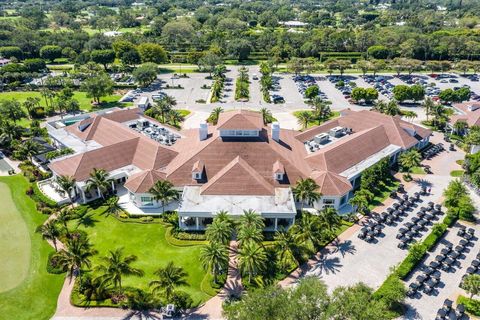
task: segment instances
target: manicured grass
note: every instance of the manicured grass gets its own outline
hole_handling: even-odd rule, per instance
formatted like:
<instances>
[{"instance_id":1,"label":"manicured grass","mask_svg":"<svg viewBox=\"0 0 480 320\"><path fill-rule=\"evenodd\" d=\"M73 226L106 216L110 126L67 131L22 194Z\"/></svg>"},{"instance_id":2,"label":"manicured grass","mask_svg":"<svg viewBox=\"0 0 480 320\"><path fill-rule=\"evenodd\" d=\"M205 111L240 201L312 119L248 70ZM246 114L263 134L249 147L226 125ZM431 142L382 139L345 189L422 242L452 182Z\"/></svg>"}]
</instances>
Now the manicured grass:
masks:
<instances>
[{"instance_id":1,"label":"manicured grass","mask_svg":"<svg viewBox=\"0 0 480 320\"><path fill-rule=\"evenodd\" d=\"M320 123L316 120L312 121L308 123L307 129L311 127L316 126L325 122L332 119L336 118L340 116L340 112L336 111L332 111L330 117L324 121ZM302 112L306 111L310 113L312 113L312 111L310 110L297 110L299 111L294 111L293 114L297 119L298 117L298 115Z\"/></svg>"},{"instance_id":2,"label":"manicured grass","mask_svg":"<svg viewBox=\"0 0 480 320\"><path fill-rule=\"evenodd\" d=\"M10 270L6 274L3 266L0 270L0 281L2 288L6 282L12 284L10 277L21 281L16 287L4 292L0 293L0 318L11 319L49 319L55 311L57 298L63 284L64 275L53 275L46 272L47 255L54 251L47 242L43 240L39 234L35 233L37 226L43 223L47 217L37 212L35 208L35 203L24 193L29 184L23 176L18 175L7 177L0 177L0 202L2 206L0 213L0 238L10 235L15 238L0 242L0 249L2 253L2 264L11 266L18 265L14 271ZM18 241L15 251L11 253L12 241ZM23 224L11 215L15 213L21 217ZM26 263L22 250L29 250ZM15 273L23 274L21 279ZM24 268L28 270L23 277ZM14 220L5 221L9 217ZM11 263L10 259L16 260ZM14 252L15 256L11 257Z\"/></svg>"},{"instance_id":3,"label":"manicured grass","mask_svg":"<svg viewBox=\"0 0 480 320\"><path fill-rule=\"evenodd\" d=\"M138 261L134 263L135 267L142 269L145 273L144 277L125 277L121 286L138 288L149 291L149 282L155 278L154 271L172 261L178 266L182 266L188 274L187 281L190 286L178 288L191 295L193 301L197 305L209 299L214 291L209 285L211 276L204 271L199 258L202 245L180 246L175 246L167 242L165 235L167 229L165 225L160 223L143 224L132 222L123 222L111 216L104 215L105 207L100 207L91 211L91 223L87 226L81 225L77 228L86 231L94 248L99 252L92 259L93 267L101 263L101 257L106 255L108 251L122 247L125 254L133 254L138 257ZM76 221L72 221L71 227L77 227ZM207 277L203 284L204 291L202 291L202 281ZM93 272L94 276L98 274Z\"/></svg>"},{"instance_id":4,"label":"manicured grass","mask_svg":"<svg viewBox=\"0 0 480 320\"><path fill-rule=\"evenodd\" d=\"M411 173L414 174L425 174L424 168L420 166L416 166L418 167L414 167L411 169Z\"/></svg>"},{"instance_id":5,"label":"manicured grass","mask_svg":"<svg viewBox=\"0 0 480 320\"><path fill-rule=\"evenodd\" d=\"M375 195L369 206L370 211L371 210L378 206L382 205L385 200L389 197L392 191L397 189L399 183L397 180L391 179L391 180L386 183L388 184L383 184L385 183L381 182L382 185L381 192Z\"/></svg>"},{"instance_id":6,"label":"manicured grass","mask_svg":"<svg viewBox=\"0 0 480 320\"><path fill-rule=\"evenodd\" d=\"M117 106L121 107L127 105L117 102L122 97L116 94L105 97L101 99L102 105L94 108L91 104L92 99L87 97L85 92L75 91L73 98L79 101L80 109L86 111L91 111L97 109L104 108L108 108ZM14 91L10 92L0 92L0 101L5 100L10 100L15 99L20 102L24 102L28 97L37 97L41 99L40 104L45 107L45 101L39 92L35 91ZM26 118L18 123L25 126L30 124L30 120L26 119Z\"/></svg>"},{"instance_id":7,"label":"manicured grass","mask_svg":"<svg viewBox=\"0 0 480 320\"><path fill-rule=\"evenodd\" d=\"M463 165L464 161L465 160L460 159L456 161L457 164L461 166Z\"/></svg>"},{"instance_id":8,"label":"manicured grass","mask_svg":"<svg viewBox=\"0 0 480 320\"><path fill-rule=\"evenodd\" d=\"M464 172L464 170L454 170L450 172L450 175L453 177L459 177L463 176Z\"/></svg>"}]
</instances>

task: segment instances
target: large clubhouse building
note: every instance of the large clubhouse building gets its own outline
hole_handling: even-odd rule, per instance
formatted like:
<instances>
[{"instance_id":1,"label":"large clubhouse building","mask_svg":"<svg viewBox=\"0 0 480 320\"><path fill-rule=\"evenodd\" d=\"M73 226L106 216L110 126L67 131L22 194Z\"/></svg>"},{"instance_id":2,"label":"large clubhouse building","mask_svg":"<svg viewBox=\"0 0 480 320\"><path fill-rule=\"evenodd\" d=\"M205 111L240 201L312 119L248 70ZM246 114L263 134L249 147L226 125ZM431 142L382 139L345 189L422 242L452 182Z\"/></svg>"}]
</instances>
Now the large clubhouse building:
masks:
<instances>
[{"instance_id":1,"label":"large clubhouse building","mask_svg":"<svg viewBox=\"0 0 480 320\"><path fill-rule=\"evenodd\" d=\"M411 148L422 148L429 142L430 130L404 121L397 117L388 116L372 111L342 111L340 117L302 132L280 128L278 123L265 125L260 113L244 110L222 112L216 125L200 124L199 128L177 131L143 115L140 109L128 109L91 115L73 123L62 123L50 124L49 132L56 145L73 149L75 154L53 161L49 166L55 176L64 175L76 178L76 189L73 195L78 202L87 202L100 196L94 191L86 192L86 183L93 168L106 170L112 180L112 190L126 189L129 203L138 208L150 209L161 207L148 192L157 180L169 180L181 193L181 200L178 205L180 224L184 229L203 229L221 209L235 216L241 215L244 210L253 209L265 218L267 228L275 229L281 226L287 227L293 224L297 207L291 189L300 178L311 178L318 184L322 197L314 204L314 208L319 209L329 206L339 209L345 206L359 183L362 171L388 156L394 162L400 153Z\"/></svg>"}]
</instances>

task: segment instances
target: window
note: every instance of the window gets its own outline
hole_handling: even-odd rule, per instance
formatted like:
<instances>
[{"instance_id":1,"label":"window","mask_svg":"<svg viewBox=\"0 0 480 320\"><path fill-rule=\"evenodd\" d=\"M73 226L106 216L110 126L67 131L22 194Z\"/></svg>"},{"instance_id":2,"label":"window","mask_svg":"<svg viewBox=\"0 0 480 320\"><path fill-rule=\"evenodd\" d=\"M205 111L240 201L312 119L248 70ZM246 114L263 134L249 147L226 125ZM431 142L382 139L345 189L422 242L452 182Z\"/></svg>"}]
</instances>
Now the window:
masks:
<instances>
[{"instance_id":1,"label":"window","mask_svg":"<svg viewBox=\"0 0 480 320\"><path fill-rule=\"evenodd\" d=\"M200 172L193 172L192 174L192 178L196 180L197 180L201 179L202 175L202 173Z\"/></svg>"},{"instance_id":2,"label":"window","mask_svg":"<svg viewBox=\"0 0 480 320\"><path fill-rule=\"evenodd\" d=\"M151 197L145 196L143 196L142 195L141 200L142 205L147 206L153 206L153 198Z\"/></svg>"},{"instance_id":3,"label":"window","mask_svg":"<svg viewBox=\"0 0 480 320\"><path fill-rule=\"evenodd\" d=\"M283 179L284 174L282 173L276 173L274 178L278 181L284 180Z\"/></svg>"},{"instance_id":4,"label":"window","mask_svg":"<svg viewBox=\"0 0 480 320\"><path fill-rule=\"evenodd\" d=\"M347 195L345 195L341 198L340 203L340 205L344 205L346 203L347 199Z\"/></svg>"},{"instance_id":5,"label":"window","mask_svg":"<svg viewBox=\"0 0 480 320\"><path fill-rule=\"evenodd\" d=\"M332 205L335 203L335 199L323 199L323 204Z\"/></svg>"}]
</instances>

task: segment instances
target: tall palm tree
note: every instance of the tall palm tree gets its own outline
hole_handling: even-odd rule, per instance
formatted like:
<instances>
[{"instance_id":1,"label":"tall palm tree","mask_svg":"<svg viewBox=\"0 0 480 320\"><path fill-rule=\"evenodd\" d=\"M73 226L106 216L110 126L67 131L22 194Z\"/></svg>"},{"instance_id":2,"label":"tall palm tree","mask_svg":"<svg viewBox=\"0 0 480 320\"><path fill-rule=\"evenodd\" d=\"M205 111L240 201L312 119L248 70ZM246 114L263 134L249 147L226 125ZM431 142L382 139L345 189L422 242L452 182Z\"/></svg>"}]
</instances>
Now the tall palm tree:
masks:
<instances>
[{"instance_id":1,"label":"tall palm tree","mask_svg":"<svg viewBox=\"0 0 480 320\"><path fill-rule=\"evenodd\" d=\"M90 174L90 176L88 180L87 179L86 188L87 192L90 192L91 189L96 189L99 195L102 199L105 199L104 195L108 192L109 188L110 188L112 179L108 178L108 174L106 170L102 169L93 168L93 170Z\"/></svg>"},{"instance_id":2,"label":"tall palm tree","mask_svg":"<svg viewBox=\"0 0 480 320\"><path fill-rule=\"evenodd\" d=\"M41 234L43 239L52 241L56 252L57 250L57 240L60 235L60 231L57 226L55 220L51 220L46 223L42 225L39 226L36 231L37 232Z\"/></svg>"},{"instance_id":3,"label":"tall palm tree","mask_svg":"<svg viewBox=\"0 0 480 320\"><path fill-rule=\"evenodd\" d=\"M338 214L337 210L331 207L327 207L322 210L318 212L318 216L320 224L324 228L332 234L334 233L334 231L340 227L342 220L342 219Z\"/></svg>"},{"instance_id":4,"label":"tall palm tree","mask_svg":"<svg viewBox=\"0 0 480 320\"><path fill-rule=\"evenodd\" d=\"M400 164L406 171L409 176L411 169L415 167L420 165L421 161L421 155L419 151L415 149L411 149L411 150L401 154L399 160Z\"/></svg>"},{"instance_id":5,"label":"tall palm tree","mask_svg":"<svg viewBox=\"0 0 480 320\"><path fill-rule=\"evenodd\" d=\"M349 200L349 204L355 209L355 212L364 212L364 210L368 207L369 201L368 197L364 194L360 192L363 190L360 190L355 193L355 195Z\"/></svg>"},{"instance_id":6,"label":"tall palm tree","mask_svg":"<svg viewBox=\"0 0 480 320\"><path fill-rule=\"evenodd\" d=\"M302 212L302 216L293 227L292 231L295 235L298 241L303 242L301 243L306 243L310 242L313 246L313 247L317 247L322 236L320 224L318 217L306 212Z\"/></svg>"},{"instance_id":7,"label":"tall palm tree","mask_svg":"<svg viewBox=\"0 0 480 320\"><path fill-rule=\"evenodd\" d=\"M224 111L223 108L219 107L215 107L211 112L209 116L210 121L215 125L217 124L220 114Z\"/></svg>"},{"instance_id":8,"label":"tall palm tree","mask_svg":"<svg viewBox=\"0 0 480 320\"><path fill-rule=\"evenodd\" d=\"M225 245L228 244L232 236L232 232L233 230L230 224L226 221L215 218L211 224L207 227L206 232L206 238L211 242L217 242L221 243Z\"/></svg>"},{"instance_id":9,"label":"tall palm tree","mask_svg":"<svg viewBox=\"0 0 480 320\"><path fill-rule=\"evenodd\" d=\"M427 122L428 120L428 118L431 113L431 110L434 108L435 104L433 100L429 97L425 97L427 98L422 102L421 106L425 111L426 117Z\"/></svg>"},{"instance_id":10,"label":"tall palm tree","mask_svg":"<svg viewBox=\"0 0 480 320\"><path fill-rule=\"evenodd\" d=\"M0 119L0 144L10 144L12 141L21 137L23 130L23 128L15 123L11 121Z\"/></svg>"},{"instance_id":11,"label":"tall palm tree","mask_svg":"<svg viewBox=\"0 0 480 320\"><path fill-rule=\"evenodd\" d=\"M67 240L66 248L62 250L58 253L59 259L59 264L63 269L68 271L70 278L75 274L77 274L81 283L82 280L82 275L81 270L84 266L90 268L91 266L91 262L90 258L97 252L92 248L88 240L80 237L74 237Z\"/></svg>"},{"instance_id":12,"label":"tall palm tree","mask_svg":"<svg viewBox=\"0 0 480 320\"><path fill-rule=\"evenodd\" d=\"M23 102L23 107L26 109L30 119L32 119L34 114L35 110L40 107L40 98L36 97L28 97L24 103Z\"/></svg>"},{"instance_id":13,"label":"tall palm tree","mask_svg":"<svg viewBox=\"0 0 480 320\"><path fill-rule=\"evenodd\" d=\"M272 114L270 110L267 108L261 108L260 112L262 115L263 123L265 124L270 123L272 118Z\"/></svg>"},{"instance_id":14,"label":"tall palm tree","mask_svg":"<svg viewBox=\"0 0 480 320\"><path fill-rule=\"evenodd\" d=\"M264 219L261 217L262 216L253 210L249 209L250 210L244 210L242 215L239 220L241 226L242 225L243 226L252 225L261 230L265 229Z\"/></svg>"},{"instance_id":15,"label":"tall palm tree","mask_svg":"<svg viewBox=\"0 0 480 320\"><path fill-rule=\"evenodd\" d=\"M259 228L257 225L253 224L241 224L238 233L237 238L241 247L242 247L248 242L254 242L259 243L263 241L263 234L262 232L263 228Z\"/></svg>"},{"instance_id":16,"label":"tall palm tree","mask_svg":"<svg viewBox=\"0 0 480 320\"><path fill-rule=\"evenodd\" d=\"M263 247L258 244L254 242L246 242L239 251L238 256L238 265L240 270L243 275L248 275L248 282L251 283L252 278L260 273L265 270L267 262L267 256L265 251Z\"/></svg>"},{"instance_id":17,"label":"tall palm tree","mask_svg":"<svg viewBox=\"0 0 480 320\"><path fill-rule=\"evenodd\" d=\"M171 260L166 266L167 267L157 269L154 273L158 278L158 280L154 280L149 283L149 286L153 287L152 292L164 291L167 301L170 301L176 287L184 285L184 286L188 286L186 279L188 277L188 273L186 273L182 267L176 267Z\"/></svg>"},{"instance_id":18,"label":"tall palm tree","mask_svg":"<svg viewBox=\"0 0 480 320\"><path fill-rule=\"evenodd\" d=\"M301 202L301 211L303 211L305 202L306 203L311 206L314 202L318 201L321 197L321 193L317 191L319 187L313 179L309 178L303 179L302 177L296 184L292 191L295 199L297 202Z\"/></svg>"},{"instance_id":19,"label":"tall palm tree","mask_svg":"<svg viewBox=\"0 0 480 320\"><path fill-rule=\"evenodd\" d=\"M120 206L118 197L110 197L106 202L107 208L105 211L105 213L115 216L117 216L124 211L122 207Z\"/></svg>"},{"instance_id":20,"label":"tall palm tree","mask_svg":"<svg viewBox=\"0 0 480 320\"><path fill-rule=\"evenodd\" d=\"M32 162L34 156L39 153L41 148L40 144L32 139L28 139L28 140L22 142L20 149L21 153L27 157L30 162Z\"/></svg>"},{"instance_id":21,"label":"tall palm tree","mask_svg":"<svg viewBox=\"0 0 480 320\"><path fill-rule=\"evenodd\" d=\"M306 129L308 127L309 123L313 121L314 119L312 113L309 111L304 110L304 111L299 112L296 116L298 121L298 124L304 129Z\"/></svg>"},{"instance_id":22,"label":"tall palm tree","mask_svg":"<svg viewBox=\"0 0 480 320\"><path fill-rule=\"evenodd\" d=\"M231 228L233 229L235 225L234 221L226 210L221 210L216 213L215 219L222 221L226 221Z\"/></svg>"},{"instance_id":23,"label":"tall palm tree","mask_svg":"<svg viewBox=\"0 0 480 320\"><path fill-rule=\"evenodd\" d=\"M331 102L328 101L321 98L321 97L317 96L312 99L311 106L313 111L313 115L317 120L319 125L324 121L329 118L331 114L331 110L330 108Z\"/></svg>"},{"instance_id":24,"label":"tall palm tree","mask_svg":"<svg viewBox=\"0 0 480 320\"><path fill-rule=\"evenodd\" d=\"M145 274L141 269L135 268L130 265L137 260L137 256L131 255L124 256L122 248L118 248L114 251L109 251L108 255L101 258L104 263L96 267L96 270L103 273L101 277L102 282L108 282L113 284L114 288L119 288L120 291L122 291L122 276L136 276L141 277Z\"/></svg>"},{"instance_id":25,"label":"tall palm tree","mask_svg":"<svg viewBox=\"0 0 480 320\"><path fill-rule=\"evenodd\" d=\"M274 238L275 242L275 246L280 255L280 259L285 263L287 263L290 261L294 262L295 265L298 265L298 258L297 260L298 252L298 245L293 233L291 230L285 231L287 230L281 230L276 232Z\"/></svg>"},{"instance_id":26,"label":"tall palm tree","mask_svg":"<svg viewBox=\"0 0 480 320\"><path fill-rule=\"evenodd\" d=\"M182 122L184 118L178 110L170 110L167 115L169 124L176 126L181 122Z\"/></svg>"},{"instance_id":27,"label":"tall palm tree","mask_svg":"<svg viewBox=\"0 0 480 320\"><path fill-rule=\"evenodd\" d=\"M214 278L214 282L217 283L218 281L218 274L227 268L229 258L228 254L228 250L227 246L219 242L212 242L212 241L205 245L201 248L200 257L201 262L205 270L211 270Z\"/></svg>"},{"instance_id":28,"label":"tall palm tree","mask_svg":"<svg viewBox=\"0 0 480 320\"><path fill-rule=\"evenodd\" d=\"M165 205L170 202L179 200L180 196L178 191L176 190L171 182L167 180L158 180L154 185L149 191L149 192L154 198L157 202L160 201L162 205L162 212L165 213Z\"/></svg>"},{"instance_id":29,"label":"tall palm tree","mask_svg":"<svg viewBox=\"0 0 480 320\"><path fill-rule=\"evenodd\" d=\"M76 179L70 176L62 175L58 176L57 176L55 180L59 187L66 193L69 200L73 208L73 201L71 195L71 193L74 189L76 184Z\"/></svg>"}]
</instances>

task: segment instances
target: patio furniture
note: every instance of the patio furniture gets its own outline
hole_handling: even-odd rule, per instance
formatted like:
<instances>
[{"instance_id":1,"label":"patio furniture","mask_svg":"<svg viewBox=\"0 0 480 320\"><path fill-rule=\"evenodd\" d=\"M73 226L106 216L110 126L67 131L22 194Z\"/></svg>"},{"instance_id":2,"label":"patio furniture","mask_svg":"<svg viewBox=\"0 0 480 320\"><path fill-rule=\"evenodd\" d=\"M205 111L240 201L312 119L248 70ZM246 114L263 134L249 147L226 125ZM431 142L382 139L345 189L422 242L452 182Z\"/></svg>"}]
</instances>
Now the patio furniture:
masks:
<instances>
[{"instance_id":1,"label":"patio furniture","mask_svg":"<svg viewBox=\"0 0 480 320\"><path fill-rule=\"evenodd\" d=\"M429 264L429 268L430 267L434 269L436 269L440 267L441 265L441 264L435 261L431 261Z\"/></svg>"},{"instance_id":2,"label":"patio furniture","mask_svg":"<svg viewBox=\"0 0 480 320\"><path fill-rule=\"evenodd\" d=\"M462 245L458 245L454 248L456 249L454 250L460 253L466 248Z\"/></svg>"},{"instance_id":3,"label":"patio furniture","mask_svg":"<svg viewBox=\"0 0 480 320\"><path fill-rule=\"evenodd\" d=\"M448 248L444 248L442 249L441 250L441 254L443 255L447 255L450 251Z\"/></svg>"},{"instance_id":4,"label":"patio furniture","mask_svg":"<svg viewBox=\"0 0 480 320\"><path fill-rule=\"evenodd\" d=\"M475 231L473 228L469 228L467 232L472 235L474 235Z\"/></svg>"},{"instance_id":5,"label":"patio furniture","mask_svg":"<svg viewBox=\"0 0 480 320\"><path fill-rule=\"evenodd\" d=\"M443 305L442 309L448 312L452 307L453 303L453 301L449 299L445 299Z\"/></svg>"},{"instance_id":6,"label":"patio furniture","mask_svg":"<svg viewBox=\"0 0 480 320\"><path fill-rule=\"evenodd\" d=\"M466 233L464 229L459 229L458 233L457 231L457 236L459 236L463 237Z\"/></svg>"},{"instance_id":7,"label":"patio furniture","mask_svg":"<svg viewBox=\"0 0 480 320\"><path fill-rule=\"evenodd\" d=\"M445 256L443 255L438 255L435 257L435 261L439 262L443 262L441 261L445 260Z\"/></svg>"},{"instance_id":8,"label":"patio furniture","mask_svg":"<svg viewBox=\"0 0 480 320\"><path fill-rule=\"evenodd\" d=\"M460 255L460 253L455 251L451 251L448 255L449 257L453 259L457 259Z\"/></svg>"},{"instance_id":9,"label":"patio furniture","mask_svg":"<svg viewBox=\"0 0 480 320\"><path fill-rule=\"evenodd\" d=\"M440 311L439 309L435 318L435 320L442 320L446 319L447 314L445 310L444 309L440 309Z\"/></svg>"},{"instance_id":10,"label":"patio furniture","mask_svg":"<svg viewBox=\"0 0 480 320\"><path fill-rule=\"evenodd\" d=\"M459 318L463 317L463 316L465 312L465 306L462 304L458 304L456 308L456 313L455 311L457 318Z\"/></svg>"},{"instance_id":11,"label":"patio furniture","mask_svg":"<svg viewBox=\"0 0 480 320\"><path fill-rule=\"evenodd\" d=\"M473 266L477 268L480 266L480 261L478 260L473 260L471 264Z\"/></svg>"},{"instance_id":12,"label":"patio furniture","mask_svg":"<svg viewBox=\"0 0 480 320\"><path fill-rule=\"evenodd\" d=\"M463 246L467 246L469 242L467 240L463 239L462 238L459 242L459 244Z\"/></svg>"}]
</instances>

